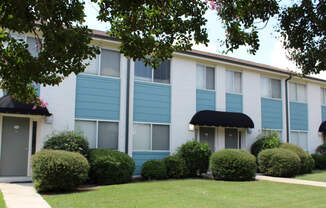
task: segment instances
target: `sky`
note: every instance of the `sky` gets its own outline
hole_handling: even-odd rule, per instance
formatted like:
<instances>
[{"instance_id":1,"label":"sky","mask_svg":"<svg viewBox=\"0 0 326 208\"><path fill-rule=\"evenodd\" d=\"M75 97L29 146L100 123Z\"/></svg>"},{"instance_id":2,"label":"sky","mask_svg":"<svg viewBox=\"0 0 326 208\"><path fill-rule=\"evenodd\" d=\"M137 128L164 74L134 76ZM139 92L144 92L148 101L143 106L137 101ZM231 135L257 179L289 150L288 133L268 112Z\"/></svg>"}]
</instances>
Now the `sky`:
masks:
<instances>
[{"instance_id":1,"label":"sky","mask_svg":"<svg viewBox=\"0 0 326 208\"><path fill-rule=\"evenodd\" d=\"M215 11L209 9L204 17L208 20L206 25L209 41L210 41L207 48L205 45L196 45L192 48L204 51L209 52L220 54L232 57L269 65L298 72L294 62L287 59L286 53L274 28L277 26L277 21L273 20L269 21L266 27L259 31L260 47L255 55L249 54L246 47L242 47L232 53L223 54L224 49L220 44L218 40L223 40L225 36L225 31L222 25L217 16ZM99 22L96 17L99 9L97 5L89 1L91 0L86 0L86 23L90 29L94 29L104 31L108 31L109 27L108 23ZM316 75L312 75L319 78L326 79L326 72Z\"/></svg>"}]
</instances>

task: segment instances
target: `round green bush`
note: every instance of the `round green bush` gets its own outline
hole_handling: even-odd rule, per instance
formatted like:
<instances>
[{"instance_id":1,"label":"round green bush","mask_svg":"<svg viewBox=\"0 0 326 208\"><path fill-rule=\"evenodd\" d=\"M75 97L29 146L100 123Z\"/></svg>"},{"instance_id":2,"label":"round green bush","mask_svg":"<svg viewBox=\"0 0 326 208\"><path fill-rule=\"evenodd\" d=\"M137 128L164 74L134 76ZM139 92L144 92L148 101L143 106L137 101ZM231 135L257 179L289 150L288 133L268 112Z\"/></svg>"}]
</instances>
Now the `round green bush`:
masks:
<instances>
[{"instance_id":1,"label":"round green bush","mask_svg":"<svg viewBox=\"0 0 326 208\"><path fill-rule=\"evenodd\" d=\"M264 175L280 177L292 177L299 173L300 169L300 158L294 153L288 150L280 148L276 148L274 149L268 149L261 151L258 155L258 165L259 169Z\"/></svg>"},{"instance_id":2,"label":"round green bush","mask_svg":"<svg viewBox=\"0 0 326 208\"><path fill-rule=\"evenodd\" d=\"M135 169L135 163L133 159L129 155L119 151L103 149L90 149L89 161L91 169L89 174L91 182L98 184L108 185L113 184L127 183L132 180L132 176Z\"/></svg>"},{"instance_id":3,"label":"round green bush","mask_svg":"<svg viewBox=\"0 0 326 208\"><path fill-rule=\"evenodd\" d=\"M173 156L169 156L164 159L164 162L166 166L167 172L167 177L170 178L184 178L188 176L188 170L184 159L176 155L171 155Z\"/></svg>"},{"instance_id":4,"label":"round green bush","mask_svg":"<svg viewBox=\"0 0 326 208\"><path fill-rule=\"evenodd\" d=\"M148 160L142 165L141 174L142 177L147 180L156 180L163 179L167 178L167 169L165 164L163 160Z\"/></svg>"},{"instance_id":5,"label":"round green bush","mask_svg":"<svg viewBox=\"0 0 326 208\"><path fill-rule=\"evenodd\" d=\"M194 177L195 177L202 174L207 172L209 165L209 159L211 155L211 150L207 143L202 143L195 141L188 141L188 142L182 145L178 150L177 155L181 157L185 160L187 168L189 171L189 176Z\"/></svg>"},{"instance_id":6,"label":"round green bush","mask_svg":"<svg viewBox=\"0 0 326 208\"><path fill-rule=\"evenodd\" d=\"M281 144L280 140L277 134L277 133L272 132L271 135L263 137L257 140L252 144L251 149L251 153L255 156L257 157L260 151L267 149L279 148Z\"/></svg>"},{"instance_id":7,"label":"round green bush","mask_svg":"<svg viewBox=\"0 0 326 208\"><path fill-rule=\"evenodd\" d=\"M319 146L316 148L316 153L321 154L325 153L326 151L326 144L323 144Z\"/></svg>"},{"instance_id":8,"label":"round green bush","mask_svg":"<svg viewBox=\"0 0 326 208\"><path fill-rule=\"evenodd\" d=\"M315 168L318 169L326 169L326 155L325 153L323 154L313 154L311 155L315 162Z\"/></svg>"},{"instance_id":9,"label":"round green bush","mask_svg":"<svg viewBox=\"0 0 326 208\"><path fill-rule=\"evenodd\" d=\"M35 189L40 192L59 191L68 191L73 190L81 184L85 182L88 177L89 165L87 159L79 153L63 151L61 150L43 150L32 156L32 176Z\"/></svg>"},{"instance_id":10,"label":"round green bush","mask_svg":"<svg viewBox=\"0 0 326 208\"><path fill-rule=\"evenodd\" d=\"M308 155L308 157L305 161L303 166L304 168L303 173L311 173L314 168L315 170L315 161L311 155L310 154L306 154Z\"/></svg>"},{"instance_id":11,"label":"round green bush","mask_svg":"<svg viewBox=\"0 0 326 208\"><path fill-rule=\"evenodd\" d=\"M301 164L300 171L301 174L310 173L312 171L312 167L308 160L310 160L309 158L309 154L306 152L300 147L294 144L285 143L281 145L280 148L285 149L286 149L293 152L293 153L297 154L300 159Z\"/></svg>"},{"instance_id":12,"label":"round green bush","mask_svg":"<svg viewBox=\"0 0 326 208\"><path fill-rule=\"evenodd\" d=\"M89 153L89 145L87 140L80 134L73 131L64 131L51 135L45 143L44 145L44 149L61 150L63 150L73 152L78 152L87 158Z\"/></svg>"},{"instance_id":13,"label":"round green bush","mask_svg":"<svg viewBox=\"0 0 326 208\"><path fill-rule=\"evenodd\" d=\"M213 177L217 180L240 181L245 181L254 180L255 178L257 167L256 163L256 159L253 155L248 152L244 150L224 149L213 154L210 159L210 168L212 172Z\"/></svg>"}]
</instances>

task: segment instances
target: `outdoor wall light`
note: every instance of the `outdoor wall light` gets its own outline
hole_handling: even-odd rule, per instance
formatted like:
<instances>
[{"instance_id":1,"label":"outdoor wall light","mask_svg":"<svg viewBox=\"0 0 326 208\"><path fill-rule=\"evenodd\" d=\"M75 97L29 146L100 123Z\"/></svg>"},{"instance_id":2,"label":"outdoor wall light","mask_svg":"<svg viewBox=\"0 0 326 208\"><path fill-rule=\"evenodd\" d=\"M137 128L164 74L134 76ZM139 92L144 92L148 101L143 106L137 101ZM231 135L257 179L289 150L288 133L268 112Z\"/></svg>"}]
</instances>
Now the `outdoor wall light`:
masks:
<instances>
[{"instance_id":1,"label":"outdoor wall light","mask_svg":"<svg viewBox=\"0 0 326 208\"><path fill-rule=\"evenodd\" d=\"M189 131L194 131L195 130L195 126L193 124L189 124Z\"/></svg>"}]
</instances>

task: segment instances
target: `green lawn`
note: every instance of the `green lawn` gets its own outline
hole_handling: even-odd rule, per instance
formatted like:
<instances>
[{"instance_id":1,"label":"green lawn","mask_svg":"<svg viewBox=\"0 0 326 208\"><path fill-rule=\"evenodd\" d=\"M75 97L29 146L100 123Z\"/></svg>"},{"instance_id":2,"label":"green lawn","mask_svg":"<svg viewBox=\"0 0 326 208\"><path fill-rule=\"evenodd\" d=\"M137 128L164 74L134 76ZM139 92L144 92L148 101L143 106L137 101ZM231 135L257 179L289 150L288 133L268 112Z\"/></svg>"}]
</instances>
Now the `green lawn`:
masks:
<instances>
[{"instance_id":1,"label":"green lawn","mask_svg":"<svg viewBox=\"0 0 326 208\"><path fill-rule=\"evenodd\" d=\"M326 188L270 182L266 181L244 182L228 182L208 180L200 180L190 179L188 180L173 180L154 182L143 182L119 185L105 186L93 191L75 193L44 196L47 202L54 208L153 208L216 208L220 207L239 208L255 208L262 207L266 208L279 207L290 208L297 207L295 208L325 207L326 199Z\"/></svg>"},{"instance_id":2,"label":"green lawn","mask_svg":"<svg viewBox=\"0 0 326 208\"><path fill-rule=\"evenodd\" d=\"M5 204L2 193L0 190L0 208L5 208L6 207Z\"/></svg>"},{"instance_id":3,"label":"green lawn","mask_svg":"<svg viewBox=\"0 0 326 208\"><path fill-rule=\"evenodd\" d=\"M326 171L324 170L317 170L313 171L313 172L314 173L302 175L295 177L298 179L308 180L315 181L326 182Z\"/></svg>"}]
</instances>

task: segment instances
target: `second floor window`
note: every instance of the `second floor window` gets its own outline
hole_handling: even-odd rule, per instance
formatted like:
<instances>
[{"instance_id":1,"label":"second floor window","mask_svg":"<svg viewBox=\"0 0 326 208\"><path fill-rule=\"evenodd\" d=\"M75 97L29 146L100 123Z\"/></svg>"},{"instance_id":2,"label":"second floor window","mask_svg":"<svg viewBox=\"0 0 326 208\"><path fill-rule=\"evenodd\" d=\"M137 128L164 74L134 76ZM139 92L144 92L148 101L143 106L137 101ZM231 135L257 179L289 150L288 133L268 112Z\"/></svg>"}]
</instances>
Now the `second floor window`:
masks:
<instances>
[{"instance_id":1,"label":"second floor window","mask_svg":"<svg viewBox=\"0 0 326 208\"><path fill-rule=\"evenodd\" d=\"M227 70L226 73L226 91L232 93L241 93L242 91L242 79L241 72Z\"/></svg>"},{"instance_id":2,"label":"second floor window","mask_svg":"<svg viewBox=\"0 0 326 208\"><path fill-rule=\"evenodd\" d=\"M197 67L197 89L203 89L214 90L215 88L215 72L213 67L209 67L204 65L198 64Z\"/></svg>"},{"instance_id":3,"label":"second floor window","mask_svg":"<svg viewBox=\"0 0 326 208\"><path fill-rule=\"evenodd\" d=\"M307 100L306 89L306 85L297 83L289 83L289 91L290 101L297 102L306 102Z\"/></svg>"},{"instance_id":4,"label":"second floor window","mask_svg":"<svg viewBox=\"0 0 326 208\"><path fill-rule=\"evenodd\" d=\"M120 77L120 53L115 51L104 49L102 49L101 52L101 64L100 75L107 76Z\"/></svg>"},{"instance_id":5,"label":"second floor window","mask_svg":"<svg viewBox=\"0 0 326 208\"><path fill-rule=\"evenodd\" d=\"M135 64L135 73L134 71L135 76L135 80L144 81L154 82L161 83L169 84L170 82L170 61L163 61L157 69L153 69L153 68L149 66L145 66L145 64L141 61L136 61Z\"/></svg>"},{"instance_id":6,"label":"second floor window","mask_svg":"<svg viewBox=\"0 0 326 208\"><path fill-rule=\"evenodd\" d=\"M322 105L326 105L326 88L321 88L321 101Z\"/></svg>"},{"instance_id":7,"label":"second floor window","mask_svg":"<svg viewBox=\"0 0 326 208\"><path fill-rule=\"evenodd\" d=\"M264 77L262 77L261 81L261 85L262 97L272 98L276 98L280 99L281 97L281 80Z\"/></svg>"}]
</instances>

